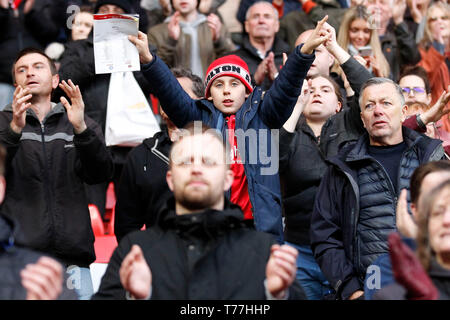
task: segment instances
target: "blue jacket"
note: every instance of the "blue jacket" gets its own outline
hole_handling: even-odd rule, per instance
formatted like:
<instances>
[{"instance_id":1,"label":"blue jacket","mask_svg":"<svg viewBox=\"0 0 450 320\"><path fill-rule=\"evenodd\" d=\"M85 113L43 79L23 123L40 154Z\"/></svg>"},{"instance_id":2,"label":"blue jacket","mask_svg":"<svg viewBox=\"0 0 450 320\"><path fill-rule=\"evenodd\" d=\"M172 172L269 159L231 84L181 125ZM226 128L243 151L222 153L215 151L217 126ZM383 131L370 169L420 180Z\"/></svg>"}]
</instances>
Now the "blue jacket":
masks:
<instances>
[{"instance_id":1,"label":"blue jacket","mask_svg":"<svg viewBox=\"0 0 450 320\"><path fill-rule=\"evenodd\" d=\"M291 114L301 90L302 85L310 66L315 58L314 54L309 55L301 54L299 45L290 56L269 90L263 93L262 88L256 87L236 114L236 135L240 128L249 138L245 139L245 148L238 143L239 152L244 162L245 175L248 181L248 190L253 212L255 226L257 230L268 232L276 236L279 242L283 241L280 186L278 171L278 130L268 130L281 128ZM190 122L198 120L222 133L222 137L226 137L225 131L226 127L225 116L207 99L195 100L190 98L181 87L166 65L155 55L153 61L142 67L143 74L148 79L153 93L158 98L166 113L176 126L181 128Z\"/></svg>"},{"instance_id":2,"label":"blue jacket","mask_svg":"<svg viewBox=\"0 0 450 320\"><path fill-rule=\"evenodd\" d=\"M357 230L361 205L360 200L360 188L357 175L360 166L367 166L367 160L372 158L367 154L368 135L367 133L356 142L343 148L338 155L330 159L331 164L321 182L315 201L311 224L311 243L314 255L324 274L336 292L337 298L347 299L352 293L358 290L363 290L363 282L365 274L357 271L360 266L360 244L358 243ZM400 165L406 168L410 166L409 177L417 166L428 161L441 160L444 156L441 141L424 136L403 126L403 136L408 148L404 153ZM418 161L411 161L412 153L417 156ZM378 184L374 189L383 188ZM393 195L385 194L386 198Z\"/></svg>"}]
</instances>

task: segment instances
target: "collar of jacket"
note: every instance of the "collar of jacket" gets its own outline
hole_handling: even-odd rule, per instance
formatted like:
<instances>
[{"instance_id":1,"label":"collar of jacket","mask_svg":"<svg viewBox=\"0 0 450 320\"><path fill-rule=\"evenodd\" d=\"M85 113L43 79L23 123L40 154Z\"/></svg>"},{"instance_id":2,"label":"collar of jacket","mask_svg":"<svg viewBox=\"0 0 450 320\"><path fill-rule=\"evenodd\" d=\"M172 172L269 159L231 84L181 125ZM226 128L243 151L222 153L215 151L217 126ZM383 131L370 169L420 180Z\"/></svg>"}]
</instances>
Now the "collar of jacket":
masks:
<instances>
[{"instance_id":1,"label":"collar of jacket","mask_svg":"<svg viewBox=\"0 0 450 320\"><path fill-rule=\"evenodd\" d=\"M342 159L346 162L351 162L363 160L369 158L368 154L369 136L367 131L353 146L349 151ZM410 149L419 143L421 139L426 139L428 138L406 127L402 126L403 139L407 146L407 149Z\"/></svg>"},{"instance_id":2,"label":"collar of jacket","mask_svg":"<svg viewBox=\"0 0 450 320\"><path fill-rule=\"evenodd\" d=\"M168 134L167 127L164 126L162 131L156 133L153 137L145 139L143 142L143 144L149 151L151 153L169 166L169 155L172 143ZM150 164L150 159L148 151L146 154L146 164Z\"/></svg>"},{"instance_id":3,"label":"collar of jacket","mask_svg":"<svg viewBox=\"0 0 450 320\"><path fill-rule=\"evenodd\" d=\"M62 114L66 112L65 109L61 103L56 104L52 102L52 108L49 113L45 116L44 121L54 114ZM26 110L27 116L31 116L37 119L39 119L38 118L34 111L30 108ZM8 112L12 112L12 104L8 104L4 109L4 111Z\"/></svg>"},{"instance_id":4,"label":"collar of jacket","mask_svg":"<svg viewBox=\"0 0 450 320\"><path fill-rule=\"evenodd\" d=\"M450 270L443 267L438 263L435 257L433 257L430 261L430 265L429 274L431 277L435 277L450 278Z\"/></svg>"},{"instance_id":5,"label":"collar of jacket","mask_svg":"<svg viewBox=\"0 0 450 320\"><path fill-rule=\"evenodd\" d=\"M155 146L155 141L158 140L158 145L157 143L156 149L157 149L162 152L164 151L163 146L169 145L173 145L168 134L167 128L165 125L162 130L154 134L153 137L145 139L142 143L150 150L152 150Z\"/></svg>"},{"instance_id":6,"label":"collar of jacket","mask_svg":"<svg viewBox=\"0 0 450 320\"><path fill-rule=\"evenodd\" d=\"M175 230L177 234L194 235L200 237L214 238L230 230L244 227L242 211L239 206L235 205L225 198L225 203L224 210L220 210L208 209L198 213L179 215L175 214L175 200L173 196L168 199L165 206L161 211L160 215L159 226L164 230Z\"/></svg>"},{"instance_id":7,"label":"collar of jacket","mask_svg":"<svg viewBox=\"0 0 450 320\"><path fill-rule=\"evenodd\" d=\"M337 155L326 160L328 163L337 167L344 172L354 172L349 166L352 163L367 159L372 159L369 155L367 149L368 149L369 139L367 131L357 141L348 143L341 149ZM427 146L429 148L433 148L433 150L437 148L441 142L438 140L429 138L414 131L406 127L402 126L403 138L407 145L408 150L420 143L421 147ZM423 153L428 156L431 156L430 149ZM428 157L421 157L425 159Z\"/></svg>"},{"instance_id":8,"label":"collar of jacket","mask_svg":"<svg viewBox=\"0 0 450 320\"><path fill-rule=\"evenodd\" d=\"M291 50L288 44L286 43L282 40L276 35L275 35L273 44L271 48L271 49L266 52L266 57L268 53L272 51L276 57L281 56L283 52L288 54ZM251 43L250 42L249 37L250 36L246 35L243 40L242 46L253 55L256 57L260 58L260 57L257 52L257 49L253 47Z\"/></svg>"}]
</instances>

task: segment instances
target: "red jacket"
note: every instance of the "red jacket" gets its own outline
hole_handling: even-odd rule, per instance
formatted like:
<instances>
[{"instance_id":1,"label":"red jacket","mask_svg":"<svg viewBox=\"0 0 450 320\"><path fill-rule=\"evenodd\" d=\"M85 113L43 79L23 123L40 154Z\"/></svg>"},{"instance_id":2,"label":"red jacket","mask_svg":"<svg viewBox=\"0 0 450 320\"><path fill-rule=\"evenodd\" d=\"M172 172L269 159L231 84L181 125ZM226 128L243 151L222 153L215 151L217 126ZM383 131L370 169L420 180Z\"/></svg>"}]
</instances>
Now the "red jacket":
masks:
<instances>
[{"instance_id":1,"label":"red jacket","mask_svg":"<svg viewBox=\"0 0 450 320\"><path fill-rule=\"evenodd\" d=\"M431 106L435 103L443 92L450 84L450 76L448 68L445 61L446 57L442 55L432 46L427 50L423 48L418 48L423 59L417 64L424 68L427 72L428 77L430 82L432 98ZM441 119L443 123L443 126L446 131L450 132L450 119L448 115L444 115ZM449 53L446 53L447 57L449 56Z\"/></svg>"}]
</instances>

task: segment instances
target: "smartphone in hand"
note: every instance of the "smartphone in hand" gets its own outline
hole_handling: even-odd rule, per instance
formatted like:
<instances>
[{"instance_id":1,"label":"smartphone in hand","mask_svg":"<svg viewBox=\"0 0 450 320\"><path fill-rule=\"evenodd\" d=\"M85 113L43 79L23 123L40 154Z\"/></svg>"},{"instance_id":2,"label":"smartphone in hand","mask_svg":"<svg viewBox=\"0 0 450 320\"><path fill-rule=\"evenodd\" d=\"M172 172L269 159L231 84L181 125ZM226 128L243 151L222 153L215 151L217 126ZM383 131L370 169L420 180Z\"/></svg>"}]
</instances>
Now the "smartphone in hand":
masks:
<instances>
[{"instance_id":1,"label":"smartphone in hand","mask_svg":"<svg viewBox=\"0 0 450 320\"><path fill-rule=\"evenodd\" d=\"M368 46L360 47L358 50L360 56L364 57L368 57L372 55L372 49L370 45Z\"/></svg>"}]
</instances>

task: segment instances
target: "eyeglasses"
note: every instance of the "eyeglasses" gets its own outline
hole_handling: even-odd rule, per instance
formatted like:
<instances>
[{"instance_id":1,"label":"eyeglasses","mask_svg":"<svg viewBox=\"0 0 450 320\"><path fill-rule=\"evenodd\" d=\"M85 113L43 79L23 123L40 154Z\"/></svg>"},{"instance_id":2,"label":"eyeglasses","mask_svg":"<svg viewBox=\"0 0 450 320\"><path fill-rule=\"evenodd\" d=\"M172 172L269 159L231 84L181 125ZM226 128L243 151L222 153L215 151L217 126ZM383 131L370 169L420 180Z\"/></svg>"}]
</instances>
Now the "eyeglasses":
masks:
<instances>
[{"instance_id":1,"label":"eyeglasses","mask_svg":"<svg viewBox=\"0 0 450 320\"><path fill-rule=\"evenodd\" d=\"M412 93L410 92L412 91L416 94L421 93L425 93L425 89L421 87L402 87L402 89L403 93L408 94Z\"/></svg>"}]
</instances>

